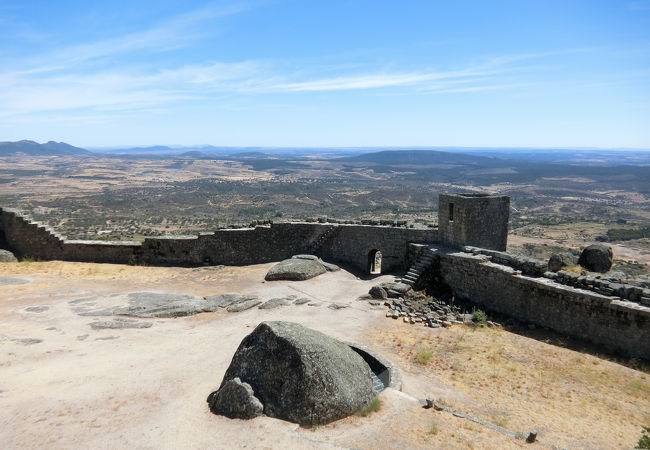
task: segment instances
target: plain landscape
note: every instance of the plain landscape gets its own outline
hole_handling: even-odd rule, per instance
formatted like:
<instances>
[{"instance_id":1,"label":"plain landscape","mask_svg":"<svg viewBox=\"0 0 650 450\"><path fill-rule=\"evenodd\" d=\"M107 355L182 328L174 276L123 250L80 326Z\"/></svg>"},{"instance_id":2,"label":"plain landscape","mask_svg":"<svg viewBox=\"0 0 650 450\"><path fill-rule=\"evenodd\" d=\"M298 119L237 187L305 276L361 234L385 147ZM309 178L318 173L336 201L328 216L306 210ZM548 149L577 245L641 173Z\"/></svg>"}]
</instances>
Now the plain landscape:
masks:
<instances>
[{"instance_id":1,"label":"plain landscape","mask_svg":"<svg viewBox=\"0 0 650 450\"><path fill-rule=\"evenodd\" d=\"M536 149L328 149L229 148L205 147L180 149L161 146L93 152L61 143L38 144L26 141L0 144L0 205L17 208L71 239L141 240L148 236L200 233L226 227L243 227L270 221L336 221L360 223L390 223L414 227L436 227L438 192L484 191L511 196L510 241L512 250L544 259L561 248L577 249L596 240L611 243L617 249L618 269L633 275L647 274L650 261L650 161L649 152L620 150Z\"/></svg>"}]
</instances>

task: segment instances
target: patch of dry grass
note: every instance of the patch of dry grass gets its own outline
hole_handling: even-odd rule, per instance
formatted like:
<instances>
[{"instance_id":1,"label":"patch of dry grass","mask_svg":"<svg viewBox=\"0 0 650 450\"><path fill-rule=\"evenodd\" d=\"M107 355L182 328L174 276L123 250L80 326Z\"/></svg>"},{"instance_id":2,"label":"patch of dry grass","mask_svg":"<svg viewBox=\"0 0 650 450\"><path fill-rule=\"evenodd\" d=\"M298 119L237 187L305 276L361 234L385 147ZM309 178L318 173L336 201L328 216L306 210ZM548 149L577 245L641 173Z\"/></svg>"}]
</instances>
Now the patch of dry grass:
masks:
<instances>
[{"instance_id":1,"label":"patch of dry grass","mask_svg":"<svg viewBox=\"0 0 650 450\"><path fill-rule=\"evenodd\" d=\"M373 338L378 344L395 353L406 370L425 371L427 375L453 388L473 400L476 404L452 404L451 406L474 414L515 431L539 430L541 439L571 448L629 448L635 446L641 426L650 424L650 377L647 366L639 364L641 370L636 370L605 359L555 346L496 328L456 327L434 332L391 322L389 328ZM428 346L434 353L427 366L411 366L420 346Z\"/></svg>"}]
</instances>

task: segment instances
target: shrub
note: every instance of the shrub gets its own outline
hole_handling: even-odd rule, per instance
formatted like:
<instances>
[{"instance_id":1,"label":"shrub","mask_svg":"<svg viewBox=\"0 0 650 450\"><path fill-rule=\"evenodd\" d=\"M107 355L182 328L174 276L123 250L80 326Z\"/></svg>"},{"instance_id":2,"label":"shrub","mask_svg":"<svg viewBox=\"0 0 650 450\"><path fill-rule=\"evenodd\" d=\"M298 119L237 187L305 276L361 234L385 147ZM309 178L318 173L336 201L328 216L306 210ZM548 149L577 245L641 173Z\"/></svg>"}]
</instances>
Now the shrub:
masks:
<instances>
[{"instance_id":1,"label":"shrub","mask_svg":"<svg viewBox=\"0 0 650 450\"><path fill-rule=\"evenodd\" d=\"M472 314L472 322L479 325L485 325L487 322L487 316L485 312L479 309L480 310L474 310Z\"/></svg>"},{"instance_id":2,"label":"shrub","mask_svg":"<svg viewBox=\"0 0 650 450\"><path fill-rule=\"evenodd\" d=\"M430 361L434 354L433 349L427 346L421 345L416 349L415 357L415 361L419 364L426 365Z\"/></svg>"},{"instance_id":3,"label":"shrub","mask_svg":"<svg viewBox=\"0 0 650 450\"><path fill-rule=\"evenodd\" d=\"M436 422L433 422L433 423L429 431L430 434L434 435L438 434L439 431L438 426Z\"/></svg>"},{"instance_id":4,"label":"shrub","mask_svg":"<svg viewBox=\"0 0 650 450\"><path fill-rule=\"evenodd\" d=\"M635 448L640 449L650 449L650 435L647 433L650 433L650 427L643 426L642 435L637 444Z\"/></svg>"},{"instance_id":5,"label":"shrub","mask_svg":"<svg viewBox=\"0 0 650 450\"><path fill-rule=\"evenodd\" d=\"M374 397L365 407L355 414L362 417L366 417L372 413L379 411L381 409L382 403L381 401L378 397Z\"/></svg>"}]
</instances>

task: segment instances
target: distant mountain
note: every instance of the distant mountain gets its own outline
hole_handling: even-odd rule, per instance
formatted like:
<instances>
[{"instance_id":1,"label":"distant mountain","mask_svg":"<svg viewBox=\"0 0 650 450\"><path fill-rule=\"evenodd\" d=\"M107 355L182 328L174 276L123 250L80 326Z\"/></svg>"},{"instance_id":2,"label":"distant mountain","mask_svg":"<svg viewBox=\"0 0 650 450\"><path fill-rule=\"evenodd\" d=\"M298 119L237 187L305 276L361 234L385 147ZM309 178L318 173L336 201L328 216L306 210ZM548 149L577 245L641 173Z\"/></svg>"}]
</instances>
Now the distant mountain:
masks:
<instances>
[{"instance_id":1,"label":"distant mountain","mask_svg":"<svg viewBox=\"0 0 650 450\"><path fill-rule=\"evenodd\" d=\"M19 153L35 156L44 155L93 155L90 151L67 144L68 143L50 141L46 143L42 144L29 140L20 140L22 141L10 142L0 142L0 156L8 156L15 155Z\"/></svg>"},{"instance_id":2,"label":"distant mountain","mask_svg":"<svg viewBox=\"0 0 650 450\"><path fill-rule=\"evenodd\" d=\"M393 165L412 165L416 166L431 165L449 165L460 164L465 165L469 164L492 165L498 160L496 158L432 150L387 150L338 159L339 161L371 163Z\"/></svg>"}]
</instances>

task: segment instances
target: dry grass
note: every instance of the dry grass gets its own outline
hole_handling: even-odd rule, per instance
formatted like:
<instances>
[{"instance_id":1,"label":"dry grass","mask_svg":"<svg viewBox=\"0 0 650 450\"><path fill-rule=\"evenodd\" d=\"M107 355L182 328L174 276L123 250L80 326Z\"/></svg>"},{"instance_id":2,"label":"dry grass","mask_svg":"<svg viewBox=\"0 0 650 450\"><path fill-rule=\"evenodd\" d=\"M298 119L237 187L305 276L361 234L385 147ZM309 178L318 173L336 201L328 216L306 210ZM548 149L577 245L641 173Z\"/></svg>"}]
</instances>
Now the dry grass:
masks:
<instances>
[{"instance_id":1,"label":"dry grass","mask_svg":"<svg viewBox=\"0 0 650 450\"><path fill-rule=\"evenodd\" d=\"M406 371L417 373L425 371L426 375L453 388L471 399L473 404L457 402L451 406L474 414L515 431L540 430L540 438L556 444L572 448L609 448L634 447L639 437L641 427L650 423L650 377L645 366L635 370L595 356L580 353L494 328L455 327L436 332L387 321L390 325L372 338L378 345L395 354ZM426 367L411 364L422 345L433 349L434 355Z\"/></svg>"},{"instance_id":2,"label":"dry grass","mask_svg":"<svg viewBox=\"0 0 650 450\"><path fill-rule=\"evenodd\" d=\"M564 266L560 269L569 272L575 273L580 275L581 274L583 273L583 270L581 266L574 265L572 266Z\"/></svg>"},{"instance_id":3,"label":"dry grass","mask_svg":"<svg viewBox=\"0 0 650 450\"><path fill-rule=\"evenodd\" d=\"M362 409L355 414L362 417L366 417L373 413L377 412L381 409L382 405L382 401L377 397L375 397L370 401L371 402Z\"/></svg>"}]
</instances>

